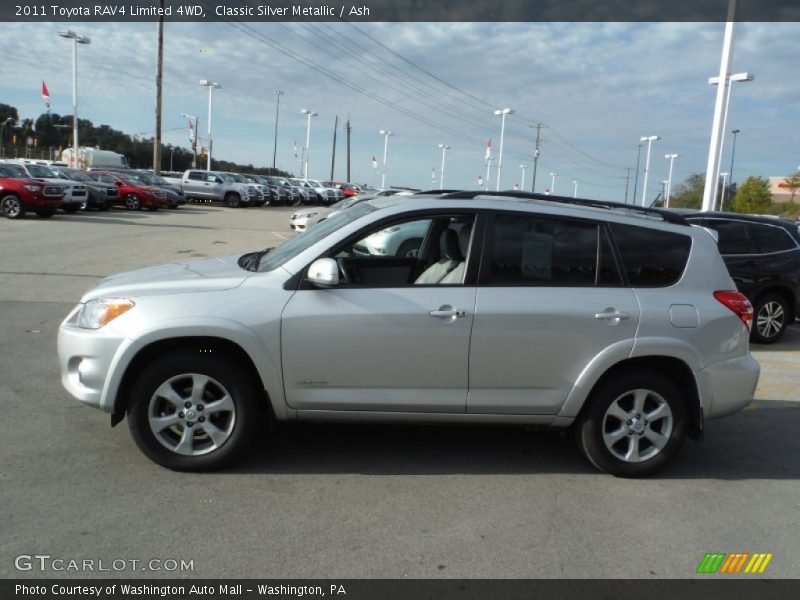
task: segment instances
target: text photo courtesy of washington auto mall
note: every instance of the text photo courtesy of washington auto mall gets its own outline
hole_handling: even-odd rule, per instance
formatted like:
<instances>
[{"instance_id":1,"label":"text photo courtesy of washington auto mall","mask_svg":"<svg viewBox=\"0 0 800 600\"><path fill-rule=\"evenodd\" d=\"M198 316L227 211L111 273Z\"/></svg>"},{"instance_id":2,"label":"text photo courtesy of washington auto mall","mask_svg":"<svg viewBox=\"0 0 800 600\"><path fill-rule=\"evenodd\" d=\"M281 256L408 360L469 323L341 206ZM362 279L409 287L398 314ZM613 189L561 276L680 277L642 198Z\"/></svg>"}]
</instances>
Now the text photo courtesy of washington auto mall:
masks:
<instances>
[{"instance_id":1,"label":"text photo courtesy of washington auto mall","mask_svg":"<svg viewBox=\"0 0 800 600\"><path fill-rule=\"evenodd\" d=\"M794 0L536 0L343 1L16 0L0 5L0 496L0 599L147 598L555 599L796 598L800 595L800 153L800 5Z\"/></svg>"}]
</instances>

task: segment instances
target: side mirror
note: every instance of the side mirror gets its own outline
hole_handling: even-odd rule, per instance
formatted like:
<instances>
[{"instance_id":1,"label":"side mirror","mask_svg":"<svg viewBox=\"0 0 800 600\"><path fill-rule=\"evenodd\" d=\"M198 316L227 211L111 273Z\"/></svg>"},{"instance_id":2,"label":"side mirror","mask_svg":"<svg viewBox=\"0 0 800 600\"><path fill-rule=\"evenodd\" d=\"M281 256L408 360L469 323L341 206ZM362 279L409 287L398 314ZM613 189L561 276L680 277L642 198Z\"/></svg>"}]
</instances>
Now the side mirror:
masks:
<instances>
[{"instance_id":1,"label":"side mirror","mask_svg":"<svg viewBox=\"0 0 800 600\"><path fill-rule=\"evenodd\" d=\"M339 267L337 261L331 258L320 258L312 263L309 267L307 277L308 281L315 285L322 287L332 287L339 284Z\"/></svg>"}]
</instances>

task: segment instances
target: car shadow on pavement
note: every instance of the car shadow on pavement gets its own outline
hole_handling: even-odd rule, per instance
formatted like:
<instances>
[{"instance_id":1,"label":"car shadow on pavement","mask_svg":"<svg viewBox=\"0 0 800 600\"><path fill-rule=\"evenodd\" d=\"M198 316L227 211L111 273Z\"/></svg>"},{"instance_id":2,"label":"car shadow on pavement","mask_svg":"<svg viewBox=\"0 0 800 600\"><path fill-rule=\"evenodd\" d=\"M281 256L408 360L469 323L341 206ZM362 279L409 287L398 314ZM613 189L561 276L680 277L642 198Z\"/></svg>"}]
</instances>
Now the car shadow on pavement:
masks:
<instances>
[{"instance_id":1,"label":"car shadow on pavement","mask_svg":"<svg viewBox=\"0 0 800 600\"><path fill-rule=\"evenodd\" d=\"M84 215L69 215L59 216L59 221L79 221L84 223L105 224L131 225L151 227L161 227L183 229L192 229L215 230L220 229L216 227L201 225L192 225L169 223L159 223L142 215L135 213L120 212L118 213L102 213L114 215L112 216L100 216L94 215L86 219Z\"/></svg>"},{"instance_id":2,"label":"car shadow on pavement","mask_svg":"<svg viewBox=\"0 0 800 600\"><path fill-rule=\"evenodd\" d=\"M571 436L548 430L535 430L521 427L293 423L277 425L255 445L248 458L226 472L233 473L308 474L356 473L368 475L503 474L598 474L597 470L581 455ZM688 440L672 463L651 479L703 479L736 480L756 479L791 480L800 479L800 437L796 434L800 421L800 405L792 402L760 400L738 414L706 423L705 439L701 444Z\"/></svg>"}]
</instances>

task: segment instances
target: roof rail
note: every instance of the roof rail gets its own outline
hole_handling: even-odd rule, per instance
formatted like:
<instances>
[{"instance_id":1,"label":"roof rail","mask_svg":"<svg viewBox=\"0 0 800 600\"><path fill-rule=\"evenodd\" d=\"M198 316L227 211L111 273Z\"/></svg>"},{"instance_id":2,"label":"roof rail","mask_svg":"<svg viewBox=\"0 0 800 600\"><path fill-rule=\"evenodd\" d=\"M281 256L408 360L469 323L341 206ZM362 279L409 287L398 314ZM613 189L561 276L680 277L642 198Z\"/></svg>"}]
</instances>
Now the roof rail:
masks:
<instances>
[{"instance_id":1,"label":"roof rail","mask_svg":"<svg viewBox=\"0 0 800 600\"><path fill-rule=\"evenodd\" d=\"M538 200L593 207L622 210L647 216L657 216L666 222L684 225L690 225L682 215L663 209L645 207L616 202L541 194L518 191L506 191L490 192L480 190L476 191L463 191L446 194L442 199L472 199L478 196L496 196L523 199Z\"/></svg>"}]
</instances>

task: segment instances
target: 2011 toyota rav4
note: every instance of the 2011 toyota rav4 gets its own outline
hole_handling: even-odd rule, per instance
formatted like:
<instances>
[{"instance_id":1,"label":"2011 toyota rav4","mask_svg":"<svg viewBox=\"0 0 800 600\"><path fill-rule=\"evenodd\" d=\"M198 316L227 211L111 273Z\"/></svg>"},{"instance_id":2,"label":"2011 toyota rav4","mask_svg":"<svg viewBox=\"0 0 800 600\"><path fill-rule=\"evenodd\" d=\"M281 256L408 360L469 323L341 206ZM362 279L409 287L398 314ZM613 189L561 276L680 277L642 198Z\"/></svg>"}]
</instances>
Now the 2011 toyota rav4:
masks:
<instances>
[{"instance_id":1,"label":"2011 toyota rav4","mask_svg":"<svg viewBox=\"0 0 800 600\"><path fill-rule=\"evenodd\" d=\"M127 415L130 431L144 453L159 464L182 471L219 468L242 454L268 418L330 420L534 424L573 429L584 453L600 469L621 476L642 476L656 471L674 456L687 436L699 440L706 419L731 414L751 403L760 371L747 346L753 308L732 282L710 232L668 212L565 198L475 192L364 201L274 248L248 254L157 266L109 277L86 294L59 327L58 348L63 385L76 399L109 412L114 425ZM397 227L423 239L414 253L373 253L359 250L372 235Z\"/></svg>"}]
</instances>

